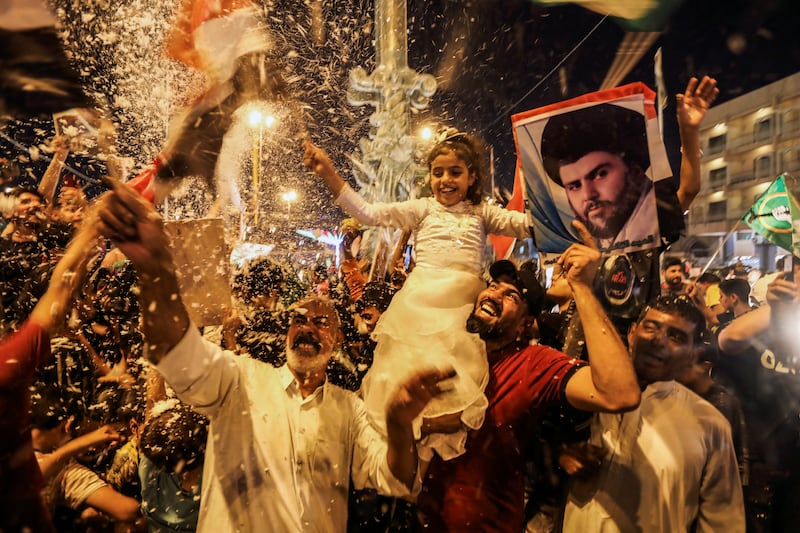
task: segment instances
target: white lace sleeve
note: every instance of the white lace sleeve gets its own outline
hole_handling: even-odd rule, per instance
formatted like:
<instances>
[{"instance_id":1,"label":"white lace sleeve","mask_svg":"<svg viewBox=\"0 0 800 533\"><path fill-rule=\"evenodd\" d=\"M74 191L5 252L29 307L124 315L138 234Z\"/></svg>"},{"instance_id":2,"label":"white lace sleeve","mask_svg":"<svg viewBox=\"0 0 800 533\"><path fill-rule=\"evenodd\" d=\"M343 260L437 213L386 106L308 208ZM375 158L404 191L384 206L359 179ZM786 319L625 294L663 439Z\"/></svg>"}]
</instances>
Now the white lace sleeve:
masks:
<instances>
[{"instance_id":1,"label":"white lace sleeve","mask_svg":"<svg viewBox=\"0 0 800 533\"><path fill-rule=\"evenodd\" d=\"M362 224L372 226L395 227L405 229L416 229L421 221L427 214L427 202L423 199L389 203L368 203L355 191L348 184L341 191L335 203L341 207L350 215L355 218Z\"/></svg>"},{"instance_id":2,"label":"white lace sleeve","mask_svg":"<svg viewBox=\"0 0 800 533\"><path fill-rule=\"evenodd\" d=\"M532 225L529 217L527 213L510 210L494 205L483 203L483 219L487 233L513 237L522 239L532 237Z\"/></svg>"}]
</instances>

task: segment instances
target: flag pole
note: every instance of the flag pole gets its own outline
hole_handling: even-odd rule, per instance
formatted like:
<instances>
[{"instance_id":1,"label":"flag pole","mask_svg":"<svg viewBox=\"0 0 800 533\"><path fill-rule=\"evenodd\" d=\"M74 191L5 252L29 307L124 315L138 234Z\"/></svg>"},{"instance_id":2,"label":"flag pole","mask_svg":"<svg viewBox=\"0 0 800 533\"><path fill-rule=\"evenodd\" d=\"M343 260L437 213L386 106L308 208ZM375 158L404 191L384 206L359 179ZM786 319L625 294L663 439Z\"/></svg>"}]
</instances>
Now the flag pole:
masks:
<instances>
[{"instance_id":1,"label":"flag pole","mask_svg":"<svg viewBox=\"0 0 800 533\"><path fill-rule=\"evenodd\" d=\"M699 275L701 275L705 273L721 250L727 241L732 235L736 230L741 222L741 219L739 219L728 232L722 240L706 264L701 271Z\"/></svg>"},{"instance_id":2,"label":"flag pole","mask_svg":"<svg viewBox=\"0 0 800 533\"><path fill-rule=\"evenodd\" d=\"M723 239L709 260L700 273L700 275L706 272L724 245L743 221L744 218L747 217L748 213L752 213L756 216L753 212L753 207L761 200L764 195L784 174L778 174L770 183L765 190L748 209L741 218L740 217Z\"/></svg>"}]
</instances>

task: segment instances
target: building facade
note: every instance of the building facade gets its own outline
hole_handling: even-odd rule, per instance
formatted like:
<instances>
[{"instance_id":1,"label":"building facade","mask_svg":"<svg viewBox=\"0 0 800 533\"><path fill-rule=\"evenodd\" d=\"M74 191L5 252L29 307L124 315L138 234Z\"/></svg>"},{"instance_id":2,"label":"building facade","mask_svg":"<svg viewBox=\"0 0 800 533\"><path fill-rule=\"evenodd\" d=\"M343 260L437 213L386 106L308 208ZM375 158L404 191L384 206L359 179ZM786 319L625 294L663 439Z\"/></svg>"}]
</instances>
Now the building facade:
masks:
<instances>
[{"instance_id":1,"label":"building facade","mask_svg":"<svg viewBox=\"0 0 800 533\"><path fill-rule=\"evenodd\" d=\"M757 268L765 272L775 269L775 259L788 253L767 242L743 223L739 223L740 219L777 176L785 172L800 180L800 72L754 91L713 107L709 110L701 127L702 157L702 188L689 211L687 236L678 243L680 251L696 265L703 266L713 258L712 266L722 266L741 261L751 268Z\"/></svg>"}]
</instances>

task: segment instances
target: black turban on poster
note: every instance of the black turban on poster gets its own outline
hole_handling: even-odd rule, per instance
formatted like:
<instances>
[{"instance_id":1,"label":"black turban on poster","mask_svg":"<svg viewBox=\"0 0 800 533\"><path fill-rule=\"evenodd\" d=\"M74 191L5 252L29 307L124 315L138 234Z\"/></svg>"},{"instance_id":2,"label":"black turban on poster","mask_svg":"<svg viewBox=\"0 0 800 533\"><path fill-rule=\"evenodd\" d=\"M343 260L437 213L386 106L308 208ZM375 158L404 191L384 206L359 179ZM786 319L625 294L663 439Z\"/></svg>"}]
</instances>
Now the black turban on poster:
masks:
<instances>
[{"instance_id":1,"label":"black turban on poster","mask_svg":"<svg viewBox=\"0 0 800 533\"><path fill-rule=\"evenodd\" d=\"M560 177L560 165L574 162L590 152L603 151L619 155L628 165L637 164L644 172L650 165L650 161L645 120L644 116L639 112L613 104L601 104L553 116L547 122L542 133L541 146L541 154L544 167L549 177L560 186L564 187Z\"/></svg>"}]
</instances>

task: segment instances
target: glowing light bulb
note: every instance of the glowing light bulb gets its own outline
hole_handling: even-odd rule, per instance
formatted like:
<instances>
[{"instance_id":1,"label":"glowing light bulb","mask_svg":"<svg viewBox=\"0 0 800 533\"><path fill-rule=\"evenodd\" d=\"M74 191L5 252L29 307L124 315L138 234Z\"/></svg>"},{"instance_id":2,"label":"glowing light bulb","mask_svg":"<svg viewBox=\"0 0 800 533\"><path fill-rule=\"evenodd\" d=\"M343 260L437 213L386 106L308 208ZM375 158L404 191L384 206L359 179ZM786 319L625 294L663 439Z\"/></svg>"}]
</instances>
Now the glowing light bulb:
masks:
<instances>
[{"instance_id":1,"label":"glowing light bulb","mask_svg":"<svg viewBox=\"0 0 800 533\"><path fill-rule=\"evenodd\" d=\"M249 113L248 118L249 124L254 127L259 125L262 121L262 115L261 111L257 109L254 109Z\"/></svg>"}]
</instances>

